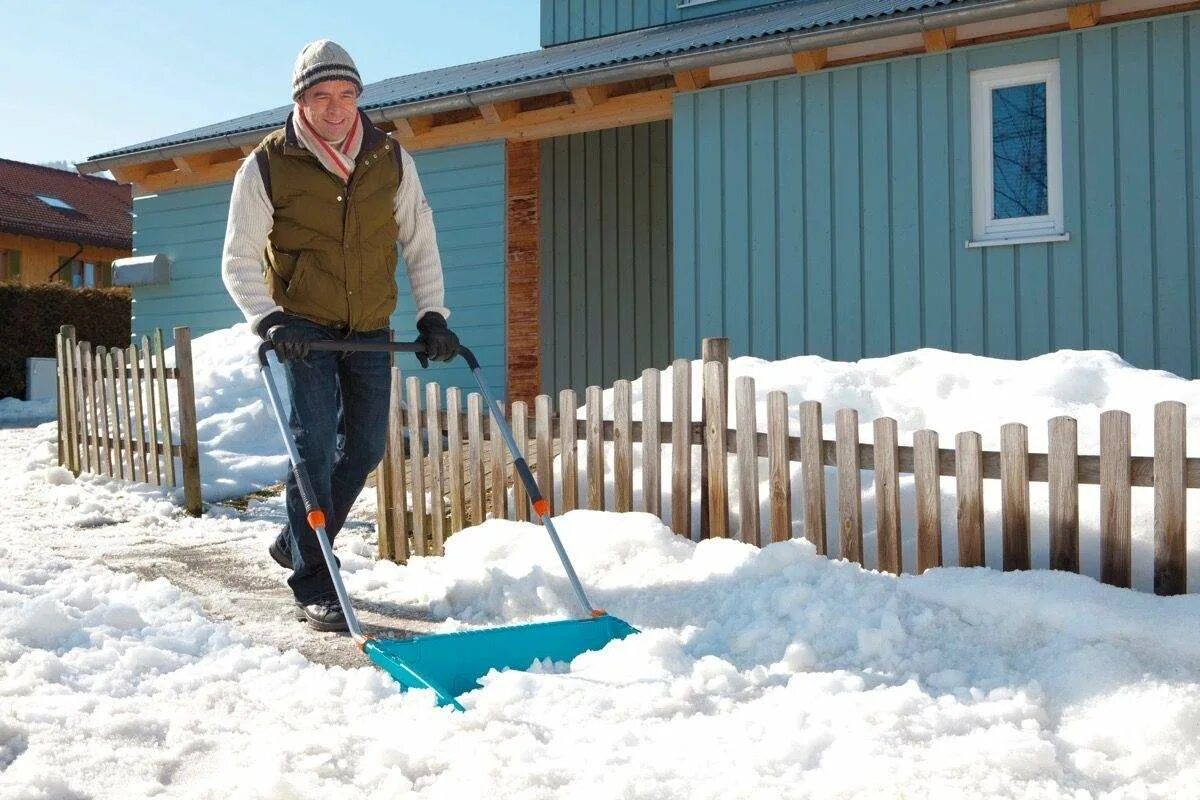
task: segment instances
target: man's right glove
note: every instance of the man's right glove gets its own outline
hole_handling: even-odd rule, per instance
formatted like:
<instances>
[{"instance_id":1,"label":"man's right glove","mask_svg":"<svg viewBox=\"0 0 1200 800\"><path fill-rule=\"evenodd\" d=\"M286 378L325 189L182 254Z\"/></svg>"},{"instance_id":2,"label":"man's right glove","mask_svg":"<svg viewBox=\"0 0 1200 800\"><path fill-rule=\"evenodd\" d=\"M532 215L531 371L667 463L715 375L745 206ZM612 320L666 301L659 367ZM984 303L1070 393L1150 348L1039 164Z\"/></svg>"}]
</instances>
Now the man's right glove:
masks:
<instances>
[{"instance_id":1,"label":"man's right glove","mask_svg":"<svg viewBox=\"0 0 1200 800\"><path fill-rule=\"evenodd\" d=\"M431 311L425 313L418 322L416 326L420 334L416 341L424 345L424 352L416 354L423 368L428 366L429 360L444 362L452 360L458 352L459 342L457 335L448 328L444 317L440 313Z\"/></svg>"},{"instance_id":2,"label":"man's right glove","mask_svg":"<svg viewBox=\"0 0 1200 800\"><path fill-rule=\"evenodd\" d=\"M273 311L261 320L255 327L255 332L262 338L271 342L279 362L308 357L310 343L317 338L314 332L298 318L283 311Z\"/></svg>"}]
</instances>

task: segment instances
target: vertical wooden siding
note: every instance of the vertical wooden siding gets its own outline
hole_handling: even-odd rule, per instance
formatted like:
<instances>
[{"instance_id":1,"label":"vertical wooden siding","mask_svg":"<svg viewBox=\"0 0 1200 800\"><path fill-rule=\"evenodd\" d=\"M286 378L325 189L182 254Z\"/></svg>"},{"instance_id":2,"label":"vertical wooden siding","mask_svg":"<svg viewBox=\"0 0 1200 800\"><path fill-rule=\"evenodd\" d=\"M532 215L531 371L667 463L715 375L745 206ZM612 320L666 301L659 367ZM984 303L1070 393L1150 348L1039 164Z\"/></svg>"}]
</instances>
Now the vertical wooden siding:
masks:
<instances>
[{"instance_id":1,"label":"vertical wooden siding","mask_svg":"<svg viewBox=\"0 0 1200 800\"><path fill-rule=\"evenodd\" d=\"M927 346L1019 359L1062 348L1114 349L1137 366L1163 368L1187 377L1200 374L1198 235L1200 231L1200 100L1200 14L1190 13L1005 43L681 94L675 106L674 355L694 357L701 337L729 335L735 353L774 358L803 353L850 360ZM971 232L969 71L1049 58L1059 59L1061 72L1065 219L1070 242L966 249Z\"/></svg>"},{"instance_id":2,"label":"vertical wooden siding","mask_svg":"<svg viewBox=\"0 0 1200 800\"><path fill-rule=\"evenodd\" d=\"M667 365L671 359L671 301L670 122L658 122L544 140L541 144L542 392L551 393L570 387L581 393L588 385L608 385L618 378L636 378L645 367Z\"/></svg>"},{"instance_id":3,"label":"vertical wooden siding","mask_svg":"<svg viewBox=\"0 0 1200 800\"><path fill-rule=\"evenodd\" d=\"M488 379L500 394L505 388L504 214L505 154L503 143L488 143L413 154L423 186L434 212L445 278L447 304L451 310L450 324L480 359ZM191 326L194 337L244 320L225 290L219 271L231 190L230 182L135 198L134 243L136 254L165 253L173 260L171 281L167 286L134 288L133 331L135 340L158 327ZM415 337L415 311L402 264L398 268L399 300L392 322L399 338ZM468 370L457 364L431 366L426 378L448 385L475 386Z\"/></svg>"},{"instance_id":4,"label":"vertical wooden siding","mask_svg":"<svg viewBox=\"0 0 1200 800\"><path fill-rule=\"evenodd\" d=\"M541 45L548 46L704 17L774 3L780 0L718 0L693 6L677 7L678 0L541 0Z\"/></svg>"}]
</instances>

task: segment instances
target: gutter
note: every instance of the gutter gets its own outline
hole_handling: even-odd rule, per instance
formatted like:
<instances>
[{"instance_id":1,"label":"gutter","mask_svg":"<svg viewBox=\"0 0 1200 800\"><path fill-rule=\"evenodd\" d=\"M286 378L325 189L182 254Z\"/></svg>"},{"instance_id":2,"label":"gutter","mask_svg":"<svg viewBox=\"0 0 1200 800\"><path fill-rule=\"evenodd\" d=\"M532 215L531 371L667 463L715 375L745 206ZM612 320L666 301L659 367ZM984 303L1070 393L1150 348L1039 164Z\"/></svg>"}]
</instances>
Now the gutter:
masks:
<instances>
[{"instance_id":1,"label":"gutter","mask_svg":"<svg viewBox=\"0 0 1200 800\"><path fill-rule=\"evenodd\" d=\"M993 0L960 7L930 9L892 19L873 19L839 25L831 29L779 34L746 42L736 42L707 47L698 52L657 57L489 88L383 107L361 107L375 124L411 116L474 108L485 104L517 100L599 84L665 75L680 71L861 42L1031 13L1063 9L1078 4L1080 0ZM79 163L75 166L82 173L92 173L157 160L259 143L264 134L278 128L279 122L256 129Z\"/></svg>"}]
</instances>

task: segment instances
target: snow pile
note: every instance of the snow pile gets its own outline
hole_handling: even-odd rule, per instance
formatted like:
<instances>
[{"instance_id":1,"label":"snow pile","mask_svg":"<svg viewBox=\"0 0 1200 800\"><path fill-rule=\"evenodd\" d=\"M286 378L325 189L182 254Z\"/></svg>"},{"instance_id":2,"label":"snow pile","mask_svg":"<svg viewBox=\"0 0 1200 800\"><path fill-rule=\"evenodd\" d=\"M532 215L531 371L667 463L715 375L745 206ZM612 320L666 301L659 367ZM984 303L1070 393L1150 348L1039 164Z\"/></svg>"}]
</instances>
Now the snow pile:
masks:
<instances>
[{"instance_id":1,"label":"snow pile","mask_svg":"<svg viewBox=\"0 0 1200 800\"><path fill-rule=\"evenodd\" d=\"M195 601L161 581L141 583L93 564L42 563L0 543L0 797L243 797L478 796L523 797L874 797L904 791L915 796L1063 797L1098 796L1181 797L1200 783L1200 630L1185 622L1200 613L1199 597L1160 598L1106 587L1079 576L949 569L901 579L818 558L803 540L756 548L726 540L687 542L647 515L575 512L561 518L561 534L596 602L644 632L571 662L487 676L484 687L463 697L465 715L434 708L429 693L402 694L376 669L325 669L289 653L252 646L227 627L204 620ZM369 601L421 605L439 597L448 626L557 616L570 607L571 596L542 531L530 524L494 521L455 537L445 559L416 559L408 566L370 563L354 552L344 554L350 592Z\"/></svg>"},{"instance_id":2,"label":"snow pile","mask_svg":"<svg viewBox=\"0 0 1200 800\"><path fill-rule=\"evenodd\" d=\"M56 399L44 399L27 401L12 397L2 397L0 401L0 426L27 425L42 423L56 419L57 413Z\"/></svg>"}]
</instances>

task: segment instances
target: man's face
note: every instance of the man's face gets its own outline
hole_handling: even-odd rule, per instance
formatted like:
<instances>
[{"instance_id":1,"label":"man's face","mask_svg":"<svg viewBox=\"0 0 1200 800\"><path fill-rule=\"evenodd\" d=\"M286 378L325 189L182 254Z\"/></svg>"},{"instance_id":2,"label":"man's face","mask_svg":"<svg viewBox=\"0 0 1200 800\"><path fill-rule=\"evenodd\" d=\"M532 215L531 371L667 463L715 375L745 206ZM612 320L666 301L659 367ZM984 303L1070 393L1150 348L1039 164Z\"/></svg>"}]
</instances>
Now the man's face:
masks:
<instances>
[{"instance_id":1,"label":"man's face","mask_svg":"<svg viewBox=\"0 0 1200 800\"><path fill-rule=\"evenodd\" d=\"M298 103L305 118L317 133L326 141L335 142L341 141L349 132L357 113L358 90L352 82L341 80L332 80L319 83L306 90L299 99Z\"/></svg>"}]
</instances>

